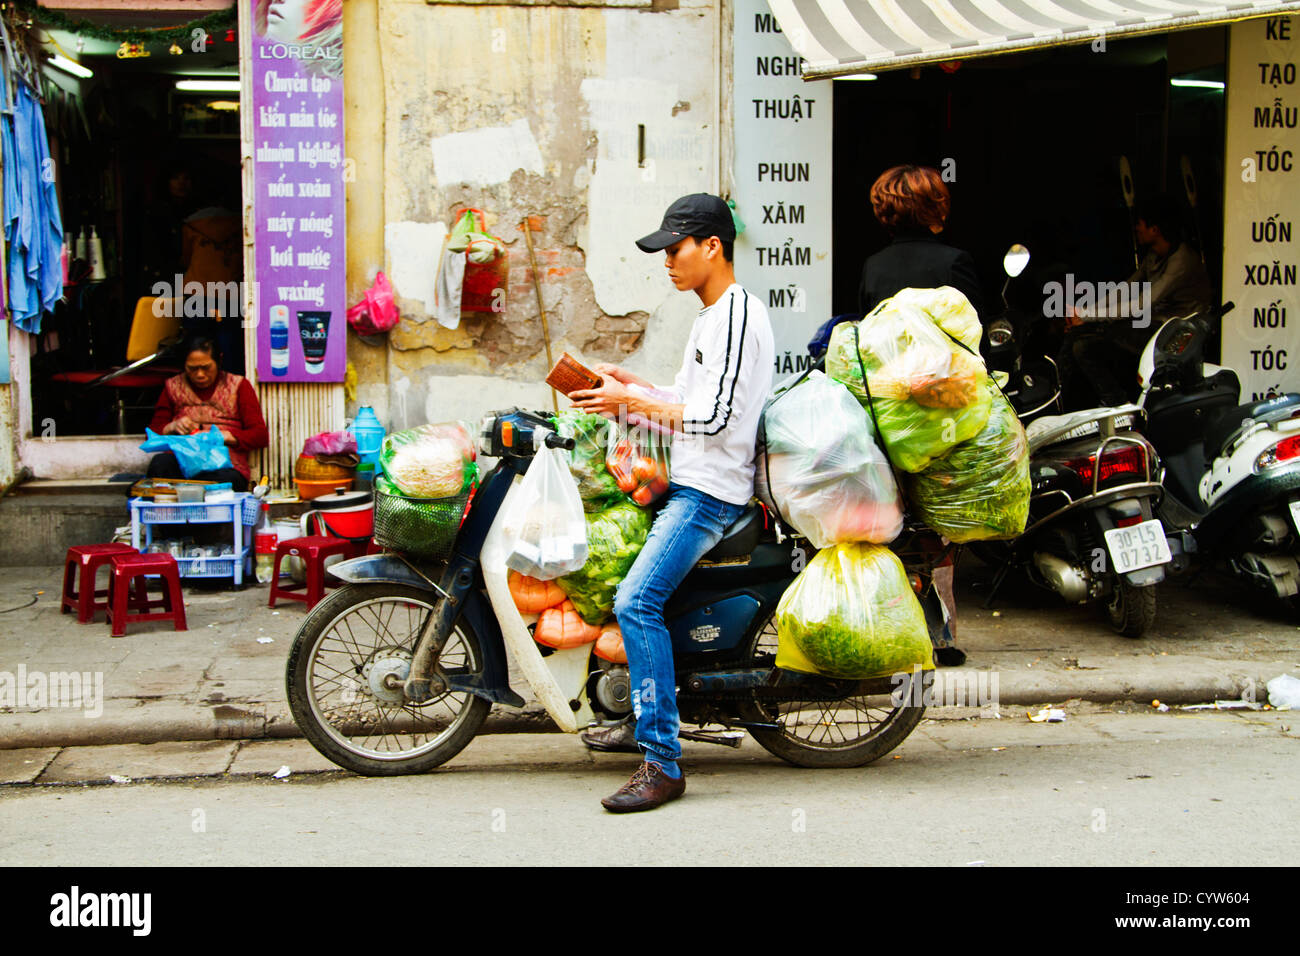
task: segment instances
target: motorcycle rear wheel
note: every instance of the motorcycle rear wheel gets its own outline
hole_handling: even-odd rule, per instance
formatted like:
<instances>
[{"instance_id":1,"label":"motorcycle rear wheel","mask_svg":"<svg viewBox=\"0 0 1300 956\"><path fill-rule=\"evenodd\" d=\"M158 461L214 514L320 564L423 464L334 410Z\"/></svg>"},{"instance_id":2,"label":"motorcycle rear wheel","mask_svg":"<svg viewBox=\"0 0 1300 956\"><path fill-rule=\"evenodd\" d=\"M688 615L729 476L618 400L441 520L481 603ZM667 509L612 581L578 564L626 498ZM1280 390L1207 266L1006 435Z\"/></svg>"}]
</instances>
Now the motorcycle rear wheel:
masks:
<instances>
[{"instance_id":1,"label":"motorcycle rear wheel","mask_svg":"<svg viewBox=\"0 0 1300 956\"><path fill-rule=\"evenodd\" d=\"M306 618L295 637L287 662L286 681L290 711L307 740L323 755L343 768L371 777L425 773L452 758L465 747L481 727L490 709L490 701L467 692L448 691L418 706L401 697L401 690L384 687L385 673L403 678L425 617L435 609L440 598L415 588L388 584L367 584L342 587L321 601ZM464 619L450 635L437 663L443 668L477 673L483 668L479 638Z\"/></svg>"},{"instance_id":2,"label":"motorcycle rear wheel","mask_svg":"<svg viewBox=\"0 0 1300 956\"><path fill-rule=\"evenodd\" d=\"M749 728L750 735L768 752L796 766L812 768L850 768L863 766L881 758L897 747L919 724L925 712L925 705L897 706L889 694L853 695L860 681L836 681L844 686L845 696L836 700L783 701L775 702L756 697L740 708L746 721L778 723L780 730ZM752 640L749 656L753 667L775 668L777 635L774 615ZM906 702L913 696L911 682L917 678L909 677L907 686L900 689L900 699Z\"/></svg>"},{"instance_id":3,"label":"motorcycle rear wheel","mask_svg":"<svg viewBox=\"0 0 1300 956\"><path fill-rule=\"evenodd\" d=\"M1121 576L1114 584L1111 595L1100 605L1103 615L1113 630L1123 636L1136 639L1144 636L1154 622L1156 614L1156 596L1154 585L1135 586Z\"/></svg>"}]
</instances>

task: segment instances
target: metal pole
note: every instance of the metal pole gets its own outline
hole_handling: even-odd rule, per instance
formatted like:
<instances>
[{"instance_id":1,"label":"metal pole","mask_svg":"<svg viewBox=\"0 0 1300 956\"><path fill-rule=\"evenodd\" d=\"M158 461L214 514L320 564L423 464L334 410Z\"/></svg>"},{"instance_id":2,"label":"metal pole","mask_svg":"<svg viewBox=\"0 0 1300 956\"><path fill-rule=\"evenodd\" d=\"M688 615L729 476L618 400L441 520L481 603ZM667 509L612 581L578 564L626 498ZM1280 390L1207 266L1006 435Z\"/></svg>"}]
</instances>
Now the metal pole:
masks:
<instances>
[{"instance_id":1,"label":"metal pole","mask_svg":"<svg viewBox=\"0 0 1300 956\"><path fill-rule=\"evenodd\" d=\"M548 323L540 286L540 275L538 271L533 243L531 238L530 217L526 216L520 226L524 233L529 254L531 267L533 275L535 292L542 325L545 349L548 367L548 371L554 367L550 344ZM558 415L558 399L555 390L552 386L551 391L552 402L554 411Z\"/></svg>"}]
</instances>

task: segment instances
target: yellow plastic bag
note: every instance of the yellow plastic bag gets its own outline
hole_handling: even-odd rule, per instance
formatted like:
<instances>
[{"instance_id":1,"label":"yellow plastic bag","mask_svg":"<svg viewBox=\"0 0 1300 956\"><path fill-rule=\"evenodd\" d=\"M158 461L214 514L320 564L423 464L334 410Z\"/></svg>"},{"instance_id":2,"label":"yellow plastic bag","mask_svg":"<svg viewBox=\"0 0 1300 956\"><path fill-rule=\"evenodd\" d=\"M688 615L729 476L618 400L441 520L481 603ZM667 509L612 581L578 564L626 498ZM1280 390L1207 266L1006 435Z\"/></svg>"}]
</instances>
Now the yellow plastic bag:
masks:
<instances>
[{"instance_id":1,"label":"yellow plastic bag","mask_svg":"<svg viewBox=\"0 0 1300 956\"><path fill-rule=\"evenodd\" d=\"M778 668L846 679L864 679L912 672L913 668L934 669L932 647L923 611L899 559L886 547L858 543L838 545L818 552L783 595L777 609L778 651L775 662Z\"/></svg>"}]
</instances>

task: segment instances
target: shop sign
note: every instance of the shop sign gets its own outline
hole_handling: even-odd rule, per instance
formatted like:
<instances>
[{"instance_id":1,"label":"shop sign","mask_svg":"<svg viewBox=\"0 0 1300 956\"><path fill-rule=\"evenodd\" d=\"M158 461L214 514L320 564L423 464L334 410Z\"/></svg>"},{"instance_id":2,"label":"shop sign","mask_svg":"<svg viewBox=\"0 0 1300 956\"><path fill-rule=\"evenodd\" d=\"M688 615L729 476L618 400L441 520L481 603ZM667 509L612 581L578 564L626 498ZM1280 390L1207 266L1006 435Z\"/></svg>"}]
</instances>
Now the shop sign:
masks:
<instances>
[{"instance_id":1,"label":"shop sign","mask_svg":"<svg viewBox=\"0 0 1300 956\"><path fill-rule=\"evenodd\" d=\"M832 82L808 83L801 79L801 61L764 0L738 0L734 5L734 82L735 198L737 211L747 228L734 247L737 280L767 305L775 339L777 379L808 366L807 343L819 325L831 317Z\"/></svg>"},{"instance_id":2,"label":"shop sign","mask_svg":"<svg viewBox=\"0 0 1300 956\"><path fill-rule=\"evenodd\" d=\"M1241 378L1243 403L1300 388L1300 288L1297 283L1300 213L1300 130L1297 126L1300 98L1296 64L1300 61L1300 17L1272 17L1233 23L1230 28L1227 78L1223 298L1236 304L1223 321L1222 358Z\"/></svg>"},{"instance_id":3,"label":"shop sign","mask_svg":"<svg viewBox=\"0 0 1300 956\"><path fill-rule=\"evenodd\" d=\"M251 23L252 128L255 237L255 309L258 379L263 382L342 382L346 363L345 159L344 154L341 5L330 15L316 17L313 4L271 4L264 0L243 0L249 4Z\"/></svg>"}]
</instances>

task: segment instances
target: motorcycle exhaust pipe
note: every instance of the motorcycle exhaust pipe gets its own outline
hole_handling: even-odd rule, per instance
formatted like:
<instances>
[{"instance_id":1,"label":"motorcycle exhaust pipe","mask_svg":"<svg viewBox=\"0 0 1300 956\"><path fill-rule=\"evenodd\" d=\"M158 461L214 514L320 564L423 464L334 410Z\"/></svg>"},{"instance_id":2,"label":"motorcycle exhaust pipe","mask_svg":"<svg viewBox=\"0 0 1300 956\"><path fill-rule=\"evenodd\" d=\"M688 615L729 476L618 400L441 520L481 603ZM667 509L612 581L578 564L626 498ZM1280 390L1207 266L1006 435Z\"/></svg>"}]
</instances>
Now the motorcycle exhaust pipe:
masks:
<instances>
[{"instance_id":1,"label":"motorcycle exhaust pipe","mask_svg":"<svg viewBox=\"0 0 1300 956\"><path fill-rule=\"evenodd\" d=\"M1088 596L1088 578L1086 572L1076 566L1053 554L1045 552L1035 552L1033 556L1034 565L1048 586L1068 602L1076 604L1085 602Z\"/></svg>"}]
</instances>

